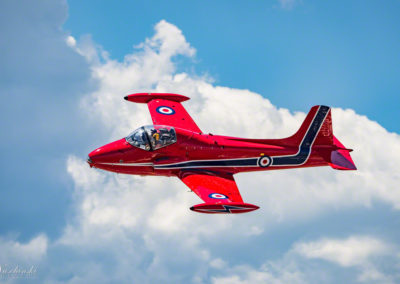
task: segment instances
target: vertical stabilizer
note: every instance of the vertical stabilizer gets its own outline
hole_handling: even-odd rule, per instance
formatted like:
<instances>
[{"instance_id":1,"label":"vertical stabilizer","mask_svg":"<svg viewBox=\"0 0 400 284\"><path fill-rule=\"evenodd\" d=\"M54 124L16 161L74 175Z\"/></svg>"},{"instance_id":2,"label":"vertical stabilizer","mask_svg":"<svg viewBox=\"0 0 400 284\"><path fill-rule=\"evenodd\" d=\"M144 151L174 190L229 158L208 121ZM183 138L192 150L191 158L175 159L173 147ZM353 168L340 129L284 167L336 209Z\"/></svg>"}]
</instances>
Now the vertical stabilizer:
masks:
<instances>
[{"instance_id":1,"label":"vertical stabilizer","mask_svg":"<svg viewBox=\"0 0 400 284\"><path fill-rule=\"evenodd\" d=\"M331 114L330 107L321 105L317 105L312 107L302 124L298 130L295 134L287 138L279 140L282 144L290 146L296 146L309 147L318 144L331 145L333 140Z\"/></svg>"},{"instance_id":2,"label":"vertical stabilizer","mask_svg":"<svg viewBox=\"0 0 400 284\"><path fill-rule=\"evenodd\" d=\"M344 145L333 135L331 109L326 106L321 105L312 107L298 131L292 136L282 140L287 145L299 145L299 152L307 153L311 150L315 150L333 169L342 170L355 170L357 169L350 155L351 149L346 149ZM289 163L287 158L283 159L282 163Z\"/></svg>"}]
</instances>

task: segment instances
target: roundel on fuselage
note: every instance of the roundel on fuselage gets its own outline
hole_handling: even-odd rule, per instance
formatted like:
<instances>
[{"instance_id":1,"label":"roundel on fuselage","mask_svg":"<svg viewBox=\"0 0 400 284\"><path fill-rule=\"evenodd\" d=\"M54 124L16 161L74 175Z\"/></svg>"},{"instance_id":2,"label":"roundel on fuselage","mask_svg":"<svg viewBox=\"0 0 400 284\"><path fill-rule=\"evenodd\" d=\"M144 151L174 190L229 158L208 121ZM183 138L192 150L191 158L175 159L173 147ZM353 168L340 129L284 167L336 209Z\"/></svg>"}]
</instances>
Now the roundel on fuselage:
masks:
<instances>
[{"instance_id":1,"label":"roundel on fuselage","mask_svg":"<svg viewBox=\"0 0 400 284\"><path fill-rule=\"evenodd\" d=\"M272 161L271 157L267 156L263 156L258 159L257 163L259 166L264 168L270 166L272 162Z\"/></svg>"}]
</instances>

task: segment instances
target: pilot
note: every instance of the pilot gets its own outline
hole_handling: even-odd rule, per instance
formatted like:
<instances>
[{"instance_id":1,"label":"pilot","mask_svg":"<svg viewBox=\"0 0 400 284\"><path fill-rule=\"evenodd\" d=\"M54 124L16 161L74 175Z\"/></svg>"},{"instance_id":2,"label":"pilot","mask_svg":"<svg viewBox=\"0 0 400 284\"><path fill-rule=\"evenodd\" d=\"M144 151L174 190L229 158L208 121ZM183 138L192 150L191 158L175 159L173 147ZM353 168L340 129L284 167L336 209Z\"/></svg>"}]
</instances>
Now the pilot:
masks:
<instances>
[{"instance_id":1,"label":"pilot","mask_svg":"<svg viewBox=\"0 0 400 284\"><path fill-rule=\"evenodd\" d=\"M153 137L154 145L153 145L156 149L158 145L162 145L162 142L160 140L160 135L157 130L156 132L155 130L155 134L154 132L152 136Z\"/></svg>"},{"instance_id":2,"label":"pilot","mask_svg":"<svg viewBox=\"0 0 400 284\"><path fill-rule=\"evenodd\" d=\"M155 132L152 136L156 141L158 141L160 136L159 133Z\"/></svg>"}]
</instances>

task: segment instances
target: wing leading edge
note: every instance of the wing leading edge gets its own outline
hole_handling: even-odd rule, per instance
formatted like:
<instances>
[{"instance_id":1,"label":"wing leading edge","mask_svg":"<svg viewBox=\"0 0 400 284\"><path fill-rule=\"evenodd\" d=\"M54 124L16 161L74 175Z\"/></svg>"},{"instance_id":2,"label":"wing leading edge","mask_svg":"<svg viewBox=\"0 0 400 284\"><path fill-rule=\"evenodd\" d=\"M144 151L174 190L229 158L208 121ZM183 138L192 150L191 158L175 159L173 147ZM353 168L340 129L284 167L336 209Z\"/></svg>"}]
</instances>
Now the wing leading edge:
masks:
<instances>
[{"instance_id":1,"label":"wing leading edge","mask_svg":"<svg viewBox=\"0 0 400 284\"><path fill-rule=\"evenodd\" d=\"M132 94L125 97L126 100L137 103L147 103L154 125L166 125L185 129L200 133L202 132L188 113L182 105L181 102L189 100L189 98L178 94L162 93L139 93L135 94Z\"/></svg>"},{"instance_id":2,"label":"wing leading edge","mask_svg":"<svg viewBox=\"0 0 400 284\"><path fill-rule=\"evenodd\" d=\"M258 209L259 207L251 204L245 203L243 201L232 174L209 172L203 172L181 171L178 176L188 187L202 199L206 203L199 204L192 207L190 209L197 212L210 214L221 213L246 213Z\"/></svg>"}]
</instances>

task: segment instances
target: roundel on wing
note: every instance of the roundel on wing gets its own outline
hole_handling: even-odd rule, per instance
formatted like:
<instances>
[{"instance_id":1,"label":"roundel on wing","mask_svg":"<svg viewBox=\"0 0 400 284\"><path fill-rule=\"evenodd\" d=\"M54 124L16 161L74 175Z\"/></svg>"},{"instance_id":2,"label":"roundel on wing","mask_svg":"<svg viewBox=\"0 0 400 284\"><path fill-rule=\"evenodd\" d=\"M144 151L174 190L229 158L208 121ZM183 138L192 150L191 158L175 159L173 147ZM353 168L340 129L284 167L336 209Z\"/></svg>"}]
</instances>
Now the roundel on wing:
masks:
<instances>
[{"instance_id":1,"label":"roundel on wing","mask_svg":"<svg viewBox=\"0 0 400 284\"><path fill-rule=\"evenodd\" d=\"M228 197L226 195L218 193L213 193L209 194L209 197L215 199L228 199Z\"/></svg>"},{"instance_id":2,"label":"roundel on wing","mask_svg":"<svg viewBox=\"0 0 400 284\"><path fill-rule=\"evenodd\" d=\"M175 114L175 110L172 109L172 108L165 106L159 106L156 110L158 113L166 115L171 115Z\"/></svg>"},{"instance_id":3,"label":"roundel on wing","mask_svg":"<svg viewBox=\"0 0 400 284\"><path fill-rule=\"evenodd\" d=\"M257 162L260 167L267 167L271 165L272 161L271 157L267 156L263 156L258 159L258 162Z\"/></svg>"}]
</instances>

